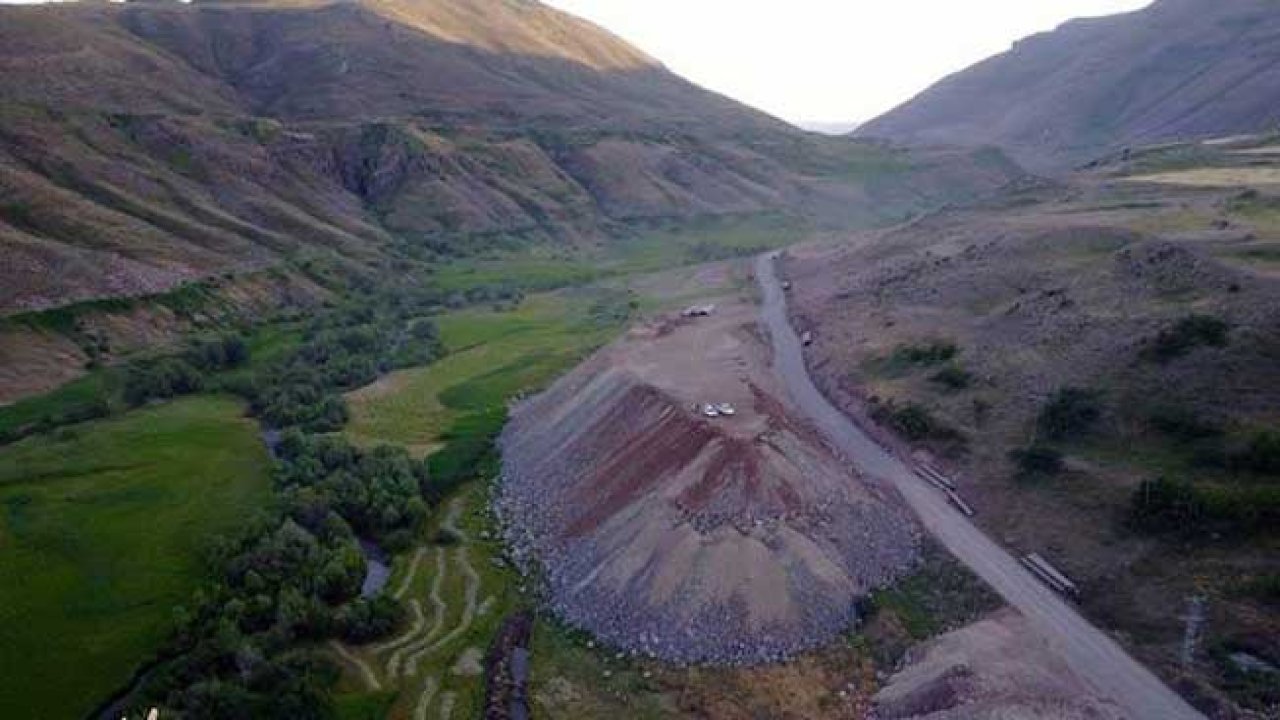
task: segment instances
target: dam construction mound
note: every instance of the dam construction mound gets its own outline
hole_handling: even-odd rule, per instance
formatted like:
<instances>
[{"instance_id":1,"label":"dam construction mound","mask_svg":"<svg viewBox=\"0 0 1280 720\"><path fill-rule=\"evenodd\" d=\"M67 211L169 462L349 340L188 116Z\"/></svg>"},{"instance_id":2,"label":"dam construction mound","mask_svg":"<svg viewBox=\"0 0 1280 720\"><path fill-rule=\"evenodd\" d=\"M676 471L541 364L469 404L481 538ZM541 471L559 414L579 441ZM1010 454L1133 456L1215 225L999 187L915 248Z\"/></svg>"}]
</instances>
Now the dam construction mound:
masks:
<instances>
[{"instance_id":1,"label":"dam construction mound","mask_svg":"<svg viewBox=\"0 0 1280 720\"><path fill-rule=\"evenodd\" d=\"M638 329L596 355L545 392L516 406L502 439L504 476L496 503L517 562L541 570L552 610L562 619L621 649L670 661L745 664L775 661L824 643L856 622L858 600L912 567L918 558L919 531L892 491L857 475L826 446L816 430L793 415L773 383L766 350L754 333L752 307L742 303L708 318L665 320ZM705 404L731 403L734 414L706 417Z\"/></svg>"}]
</instances>

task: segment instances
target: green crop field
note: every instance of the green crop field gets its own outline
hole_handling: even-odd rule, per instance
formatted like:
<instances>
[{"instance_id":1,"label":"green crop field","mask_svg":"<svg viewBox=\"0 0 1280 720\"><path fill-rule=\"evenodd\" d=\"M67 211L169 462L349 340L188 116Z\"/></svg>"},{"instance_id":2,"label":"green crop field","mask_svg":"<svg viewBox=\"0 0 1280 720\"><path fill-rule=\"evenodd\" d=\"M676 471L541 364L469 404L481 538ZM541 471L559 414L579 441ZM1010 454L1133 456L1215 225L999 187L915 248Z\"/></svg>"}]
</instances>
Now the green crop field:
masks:
<instances>
[{"instance_id":1,"label":"green crop field","mask_svg":"<svg viewBox=\"0 0 1280 720\"><path fill-rule=\"evenodd\" d=\"M513 311L474 309L450 313L435 319L450 354L430 366L399 371L366 388L348 394L352 417L345 431L354 441L369 444L389 442L405 445L420 456L437 448L443 435L455 421L469 414L502 409L509 396L544 385L618 332L621 322L611 318L592 317L591 310L599 302L594 293L583 291L532 296Z\"/></svg>"},{"instance_id":2,"label":"green crop field","mask_svg":"<svg viewBox=\"0 0 1280 720\"><path fill-rule=\"evenodd\" d=\"M600 248L581 250L537 246L518 252L497 252L478 257L455 260L437 269L432 281L446 289L464 289L481 285L506 284L530 290L546 290L610 278L654 272L675 267L749 255L800 240L809 231L802 221L786 215L767 213L713 218L667 224L656 221L650 226L634 229L630 236L609 240Z\"/></svg>"},{"instance_id":3,"label":"green crop field","mask_svg":"<svg viewBox=\"0 0 1280 720\"><path fill-rule=\"evenodd\" d=\"M198 397L137 411L118 418L76 425L0 448L0 605L0 664L6 675L0 685L0 717L82 717L128 680L135 669L157 650L169 630L174 606L187 602L203 579L202 551L213 536L242 525L246 517L270 499L269 459L240 403L226 398Z\"/></svg>"}]
</instances>

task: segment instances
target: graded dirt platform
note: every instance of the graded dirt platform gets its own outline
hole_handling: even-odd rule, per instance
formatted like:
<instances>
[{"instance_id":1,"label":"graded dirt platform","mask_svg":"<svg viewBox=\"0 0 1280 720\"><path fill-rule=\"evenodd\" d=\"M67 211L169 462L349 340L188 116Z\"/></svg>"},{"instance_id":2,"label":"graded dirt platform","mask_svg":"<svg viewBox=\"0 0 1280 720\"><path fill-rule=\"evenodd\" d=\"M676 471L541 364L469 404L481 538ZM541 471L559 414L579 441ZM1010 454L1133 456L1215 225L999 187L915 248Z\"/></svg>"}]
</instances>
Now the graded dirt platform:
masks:
<instances>
[{"instance_id":1,"label":"graded dirt platform","mask_svg":"<svg viewBox=\"0 0 1280 720\"><path fill-rule=\"evenodd\" d=\"M772 378L767 347L756 334L756 308L736 301L703 318L665 318L635 329L541 394L516 406L501 440L505 473L497 505L517 561L543 571L552 609L565 620L625 650L683 662L750 663L777 660L828 641L855 621L857 600L911 567L918 558L918 528L892 491L858 476L829 450L812 427L794 416ZM700 413L705 403L732 403L738 412L731 417L707 418Z\"/></svg>"},{"instance_id":2,"label":"graded dirt platform","mask_svg":"<svg viewBox=\"0 0 1280 720\"><path fill-rule=\"evenodd\" d=\"M1011 718L1035 718L1039 720L1122 720L1125 716L1120 708L1100 697L1069 668L1016 611L1005 609L986 619L945 634L912 649L904 660L904 665L875 696L876 718L883 720L999 720Z\"/></svg>"}]
</instances>

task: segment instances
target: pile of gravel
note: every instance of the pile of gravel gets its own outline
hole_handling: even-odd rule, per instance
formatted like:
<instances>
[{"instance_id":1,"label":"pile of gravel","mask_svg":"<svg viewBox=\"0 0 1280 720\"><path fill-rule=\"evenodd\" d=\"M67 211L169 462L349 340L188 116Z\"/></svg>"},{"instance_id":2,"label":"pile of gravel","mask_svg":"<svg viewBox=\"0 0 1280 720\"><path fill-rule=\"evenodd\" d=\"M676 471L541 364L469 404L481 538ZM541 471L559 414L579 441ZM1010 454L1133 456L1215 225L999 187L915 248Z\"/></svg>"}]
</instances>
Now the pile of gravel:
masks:
<instances>
[{"instance_id":1,"label":"pile of gravel","mask_svg":"<svg viewBox=\"0 0 1280 720\"><path fill-rule=\"evenodd\" d=\"M500 441L504 468L493 508L502 524L512 562L538 583L548 609L567 623L588 632L624 652L673 662L739 665L776 662L829 642L858 622L861 600L870 590L890 584L919 561L919 530L907 513L894 504L861 488L855 498L839 492L798 507L742 507L738 501L715 498L696 511L684 511L674 502L648 499L623 506L599 525L583 525L583 516L610 500L596 496L598 486L581 484L610 460L618 447L632 450L638 442L652 442L645 429L671 422L672 432L691 434L677 409L635 389L626 379L587 370L569 375L549 391L516 407ZM749 622L749 608L739 594L718 602L707 602L718 568L693 567L682 579L677 592L658 603L652 599L666 558L641 556L649 564L620 583L599 576L616 568L618 558L644 542L625 535L632 514L640 511L669 524L671 536L697 534L703 543L732 542L747 537L773 552L768 561L783 566L790 603L799 613L784 623ZM805 563L814 561L804 553L820 555L823 568L840 580L817 577ZM626 423L614 422L610 407L625 402L629 409ZM779 440L807 471L802 453L789 451L800 440L793 435ZM803 547L804 562L796 556L796 546ZM652 497L668 498L658 489ZM823 472L815 460L812 472Z\"/></svg>"}]
</instances>

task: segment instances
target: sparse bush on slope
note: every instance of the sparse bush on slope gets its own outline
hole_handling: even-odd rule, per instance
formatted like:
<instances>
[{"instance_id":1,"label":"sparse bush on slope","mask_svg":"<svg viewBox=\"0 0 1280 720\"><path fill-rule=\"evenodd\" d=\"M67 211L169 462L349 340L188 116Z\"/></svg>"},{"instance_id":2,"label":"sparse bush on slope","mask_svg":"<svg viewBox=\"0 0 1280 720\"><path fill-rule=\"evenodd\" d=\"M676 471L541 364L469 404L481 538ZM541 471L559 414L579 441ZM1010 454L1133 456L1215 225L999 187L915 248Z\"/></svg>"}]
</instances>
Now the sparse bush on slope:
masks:
<instances>
[{"instance_id":1,"label":"sparse bush on slope","mask_svg":"<svg viewBox=\"0 0 1280 720\"><path fill-rule=\"evenodd\" d=\"M1023 477L1032 477L1054 475L1062 471L1064 466L1062 453L1056 449L1046 445L1038 444L1032 444L1026 448L1012 451L1010 453L1010 459L1016 463Z\"/></svg>"},{"instance_id":2,"label":"sparse bush on slope","mask_svg":"<svg viewBox=\"0 0 1280 720\"><path fill-rule=\"evenodd\" d=\"M1060 441L1079 438L1091 431L1102 415L1102 407L1099 392L1073 387L1064 387L1057 391L1047 404L1042 409L1037 420L1037 428L1041 436L1050 440Z\"/></svg>"},{"instance_id":3,"label":"sparse bush on slope","mask_svg":"<svg viewBox=\"0 0 1280 720\"><path fill-rule=\"evenodd\" d=\"M1212 532L1232 536L1249 536L1280 530L1280 486L1218 485L1200 484L1187 481L1159 478L1142 483L1132 497L1129 510L1129 524L1143 533L1198 535Z\"/></svg>"},{"instance_id":4,"label":"sparse bush on slope","mask_svg":"<svg viewBox=\"0 0 1280 720\"><path fill-rule=\"evenodd\" d=\"M1197 347L1225 347L1229 342L1230 326L1224 321L1216 317L1205 315L1191 315L1180 320L1172 326L1160 332L1146 349L1145 354L1148 358L1157 362L1167 362L1187 354Z\"/></svg>"},{"instance_id":5,"label":"sparse bush on slope","mask_svg":"<svg viewBox=\"0 0 1280 720\"><path fill-rule=\"evenodd\" d=\"M929 380L951 391L958 391L968 388L972 382L972 375L967 371L955 365L949 365L930 376Z\"/></svg>"}]
</instances>

